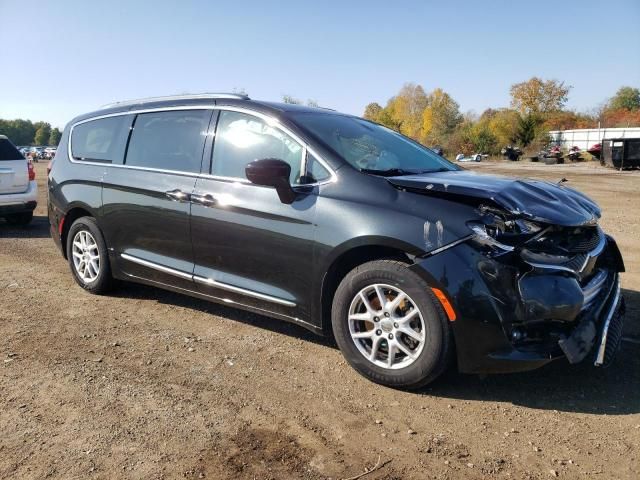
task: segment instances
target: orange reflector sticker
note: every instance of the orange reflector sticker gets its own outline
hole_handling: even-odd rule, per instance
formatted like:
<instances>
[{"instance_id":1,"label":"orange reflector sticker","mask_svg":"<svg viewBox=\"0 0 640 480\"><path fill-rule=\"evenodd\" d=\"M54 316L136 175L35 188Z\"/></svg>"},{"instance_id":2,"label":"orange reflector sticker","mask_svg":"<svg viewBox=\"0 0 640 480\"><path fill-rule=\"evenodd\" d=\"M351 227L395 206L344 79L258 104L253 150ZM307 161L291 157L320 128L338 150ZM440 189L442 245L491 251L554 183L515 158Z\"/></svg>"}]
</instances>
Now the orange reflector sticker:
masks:
<instances>
[{"instance_id":1,"label":"orange reflector sticker","mask_svg":"<svg viewBox=\"0 0 640 480\"><path fill-rule=\"evenodd\" d=\"M440 289L431 287L433 292L438 299L442 305L450 322L456 320L456 314L452 306L449 301L445 295Z\"/></svg>"}]
</instances>

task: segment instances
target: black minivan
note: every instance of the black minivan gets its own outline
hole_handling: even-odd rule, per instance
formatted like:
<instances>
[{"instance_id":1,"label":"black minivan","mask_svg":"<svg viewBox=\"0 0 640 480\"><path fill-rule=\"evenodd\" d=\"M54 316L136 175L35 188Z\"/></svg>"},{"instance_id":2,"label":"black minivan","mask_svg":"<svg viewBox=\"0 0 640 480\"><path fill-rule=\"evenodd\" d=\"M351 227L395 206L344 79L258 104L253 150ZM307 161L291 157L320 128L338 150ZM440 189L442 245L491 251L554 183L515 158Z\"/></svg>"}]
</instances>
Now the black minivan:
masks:
<instances>
[{"instance_id":1,"label":"black minivan","mask_svg":"<svg viewBox=\"0 0 640 480\"><path fill-rule=\"evenodd\" d=\"M114 279L139 282L242 308L298 324L320 334L332 333L345 358L357 371L375 382L399 388L416 388L433 380L455 359L460 372L503 372L533 369L558 358L609 365L620 343L624 307L618 275L625 269L616 242L599 228L600 209L588 197L562 184L484 175L461 169L429 149L385 127L360 118L325 109L257 101L236 94L205 94L148 99L114 104L72 120L65 130L49 175L49 215L52 236L67 260L77 284L92 293L107 293Z\"/></svg>"}]
</instances>

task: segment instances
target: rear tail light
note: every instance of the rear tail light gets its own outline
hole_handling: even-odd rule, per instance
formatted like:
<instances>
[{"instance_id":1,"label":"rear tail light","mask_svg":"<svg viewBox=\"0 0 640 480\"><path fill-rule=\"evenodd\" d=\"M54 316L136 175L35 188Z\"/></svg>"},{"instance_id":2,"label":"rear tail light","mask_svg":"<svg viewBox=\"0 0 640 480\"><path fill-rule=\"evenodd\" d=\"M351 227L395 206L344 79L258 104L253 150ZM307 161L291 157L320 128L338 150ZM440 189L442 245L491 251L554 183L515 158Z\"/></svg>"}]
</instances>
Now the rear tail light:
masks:
<instances>
[{"instance_id":1,"label":"rear tail light","mask_svg":"<svg viewBox=\"0 0 640 480\"><path fill-rule=\"evenodd\" d=\"M28 175L29 181L31 181L35 180L36 176L35 170L33 164L31 160L29 160L28 163Z\"/></svg>"}]
</instances>

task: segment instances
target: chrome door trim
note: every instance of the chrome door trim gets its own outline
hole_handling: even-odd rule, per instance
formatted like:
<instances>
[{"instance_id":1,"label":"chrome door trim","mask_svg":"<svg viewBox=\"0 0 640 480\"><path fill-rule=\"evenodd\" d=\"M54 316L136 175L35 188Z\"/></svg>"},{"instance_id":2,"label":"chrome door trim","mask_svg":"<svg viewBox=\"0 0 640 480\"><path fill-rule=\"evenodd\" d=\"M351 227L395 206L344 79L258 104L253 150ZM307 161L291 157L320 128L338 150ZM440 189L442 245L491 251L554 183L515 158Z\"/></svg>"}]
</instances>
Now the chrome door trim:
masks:
<instances>
[{"instance_id":1,"label":"chrome door trim","mask_svg":"<svg viewBox=\"0 0 640 480\"><path fill-rule=\"evenodd\" d=\"M290 307L296 307L295 303L290 301L257 292L207 278L191 274L136 257L125 253L120 253L121 258L143 266L201 284L240 294Z\"/></svg>"},{"instance_id":2,"label":"chrome door trim","mask_svg":"<svg viewBox=\"0 0 640 480\"><path fill-rule=\"evenodd\" d=\"M111 167L116 167L135 168L131 166L109 164L105 161L90 161L76 160L72 153L72 136L74 128L78 125L101 119L119 116L134 115L145 113L168 111L191 110L212 110L216 105L192 105L190 106L184 106L162 107L138 109L93 116L89 118L75 122L70 128L67 145L67 152L69 160L73 163L108 166ZM164 171L160 169L151 169L141 167L140 169L156 171Z\"/></svg>"},{"instance_id":3,"label":"chrome door trim","mask_svg":"<svg viewBox=\"0 0 640 480\"><path fill-rule=\"evenodd\" d=\"M218 297L198 291L188 289L171 285L161 282L130 274L125 274L130 278L143 282L147 282L155 285L169 289L173 289L200 297L205 297L214 301L226 304L235 305L261 314L270 316L281 317L293 323L299 324L307 328L316 329L319 327L311 323L289 315L246 304L226 298Z\"/></svg>"},{"instance_id":4,"label":"chrome door trim","mask_svg":"<svg viewBox=\"0 0 640 480\"><path fill-rule=\"evenodd\" d=\"M120 256L124 259L143 266L165 273L189 280L193 280L192 275L175 269L154 263L125 253L121 253Z\"/></svg>"},{"instance_id":5,"label":"chrome door trim","mask_svg":"<svg viewBox=\"0 0 640 480\"><path fill-rule=\"evenodd\" d=\"M220 289L242 294L286 306L291 307L296 307L295 303L279 298L246 289L221 282L212 279L194 275L193 280L198 283Z\"/></svg>"},{"instance_id":6,"label":"chrome door trim","mask_svg":"<svg viewBox=\"0 0 640 480\"><path fill-rule=\"evenodd\" d=\"M121 168L145 171L175 174L178 175L208 178L216 180L227 180L250 184L249 180L240 178L217 176L202 172L198 173L181 171L132 166L123 164L113 164L106 161L90 161L74 159L72 152L72 136L74 128L78 125L105 118L119 116L168 111L191 110L225 110L252 115L283 131L290 136L302 146L305 157L302 161L306 161L306 151L310 152L330 174L328 179L318 182L301 185L292 185L292 187L310 187L322 185L337 181L337 176L333 168L314 150L305 142L283 125L274 117L251 109L240 107L209 104L191 105L135 109L107 114L98 115L75 122L70 129L67 144L67 153L69 161L76 164L95 165L112 168Z\"/></svg>"}]
</instances>

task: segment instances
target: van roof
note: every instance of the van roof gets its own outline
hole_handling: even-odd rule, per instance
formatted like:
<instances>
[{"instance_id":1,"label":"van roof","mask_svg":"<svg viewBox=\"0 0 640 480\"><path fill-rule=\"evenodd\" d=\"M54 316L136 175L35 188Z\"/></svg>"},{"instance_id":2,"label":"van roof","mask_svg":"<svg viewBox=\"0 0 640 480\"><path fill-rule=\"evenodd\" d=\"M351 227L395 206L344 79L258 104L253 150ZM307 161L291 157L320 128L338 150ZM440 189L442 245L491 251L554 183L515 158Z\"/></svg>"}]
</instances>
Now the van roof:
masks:
<instances>
[{"instance_id":1,"label":"van roof","mask_svg":"<svg viewBox=\"0 0 640 480\"><path fill-rule=\"evenodd\" d=\"M80 115L73 119L72 123L98 116L144 109L206 105L244 106L263 113L279 116L288 112L309 112L326 113L334 111L326 108L313 107L295 104L273 102L254 100L244 94L226 93L202 93L200 94L191 94L156 97L151 97L112 103L104 106L98 110Z\"/></svg>"}]
</instances>

